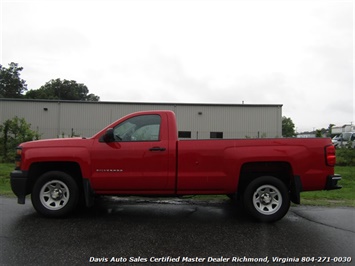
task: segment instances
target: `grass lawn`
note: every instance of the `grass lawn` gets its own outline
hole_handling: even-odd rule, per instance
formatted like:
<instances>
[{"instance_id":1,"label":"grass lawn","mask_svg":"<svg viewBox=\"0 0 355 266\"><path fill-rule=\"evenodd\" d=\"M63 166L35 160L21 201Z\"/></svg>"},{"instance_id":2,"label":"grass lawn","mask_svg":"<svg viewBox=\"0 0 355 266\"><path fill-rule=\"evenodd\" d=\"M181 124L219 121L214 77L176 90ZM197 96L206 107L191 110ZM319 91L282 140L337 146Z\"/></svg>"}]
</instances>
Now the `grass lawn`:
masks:
<instances>
[{"instance_id":1,"label":"grass lawn","mask_svg":"<svg viewBox=\"0 0 355 266\"><path fill-rule=\"evenodd\" d=\"M10 184L10 173L15 167L14 162L13 164L5 163L0 163L0 195L14 195L11 189Z\"/></svg>"},{"instance_id":2,"label":"grass lawn","mask_svg":"<svg viewBox=\"0 0 355 266\"><path fill-rule=\"evenodd\" d=\"M338 183L344 187L338 190L324 191L301 192L301 204L305 205L328 206L346 206L355 207L355 166L337 166L335 170L336 173L342 175L342 180ZM0 163L0 195L14 196L11 189L10 184L10 179L9 177L10 173L14 168L14 164L8 164ZM200 196L196 198L207 199L227 199L227 197L223 195L210 196Z\"/></svg>"},{"instance_id":3,"label":"grass lawn","mask_svg":"<svg viewBox=\"0 0 355 266\"><path fill-rule=\"evenodd\" d=\"M313 205L320 206L346 206L355 207L355 166L337 166L335 169L335 173L339 174L343 177L339 183L342 187L342 189L336 190L327 191L323 191L301 192L301 204Z\"/></svg>"}]
</instances>

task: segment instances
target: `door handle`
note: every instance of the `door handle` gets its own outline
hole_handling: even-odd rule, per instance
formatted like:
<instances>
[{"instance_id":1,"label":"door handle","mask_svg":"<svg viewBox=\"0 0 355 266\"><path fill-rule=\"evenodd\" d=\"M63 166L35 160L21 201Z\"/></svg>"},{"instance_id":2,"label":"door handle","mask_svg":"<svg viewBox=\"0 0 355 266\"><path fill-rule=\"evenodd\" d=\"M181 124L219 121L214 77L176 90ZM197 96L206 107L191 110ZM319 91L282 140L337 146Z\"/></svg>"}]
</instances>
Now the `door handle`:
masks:
<instances>
[{"instance_id":1,"label":"door handle","mask_svg":"<svg viewBox=\"0 0 355 266\"><path fill-rule=\"evenodd\" d=\"M148 150L154 152L157 151L164 151L167 149L163 147L153 147Z\"/></svg>"}]
</instances>

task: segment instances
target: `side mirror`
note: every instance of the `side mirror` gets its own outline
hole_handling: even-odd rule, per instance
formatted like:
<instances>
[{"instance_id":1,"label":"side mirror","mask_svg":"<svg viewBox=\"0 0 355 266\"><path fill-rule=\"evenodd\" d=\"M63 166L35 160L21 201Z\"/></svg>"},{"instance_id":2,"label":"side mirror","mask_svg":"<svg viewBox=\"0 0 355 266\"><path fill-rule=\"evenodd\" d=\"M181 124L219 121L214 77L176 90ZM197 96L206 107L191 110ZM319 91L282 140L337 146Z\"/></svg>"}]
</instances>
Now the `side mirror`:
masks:
<instances>
[{"instance_id":1,"label":"side mirror","mask_svg":"<svg viewBox=\"0 0 355 266\"><path fill-rule=\"evenodd\" d=\"M102 142L114 142L115 140L113 132L113 128L108 128L105 134L101 137L99 141Z\"/></svg>"}]
</instances>

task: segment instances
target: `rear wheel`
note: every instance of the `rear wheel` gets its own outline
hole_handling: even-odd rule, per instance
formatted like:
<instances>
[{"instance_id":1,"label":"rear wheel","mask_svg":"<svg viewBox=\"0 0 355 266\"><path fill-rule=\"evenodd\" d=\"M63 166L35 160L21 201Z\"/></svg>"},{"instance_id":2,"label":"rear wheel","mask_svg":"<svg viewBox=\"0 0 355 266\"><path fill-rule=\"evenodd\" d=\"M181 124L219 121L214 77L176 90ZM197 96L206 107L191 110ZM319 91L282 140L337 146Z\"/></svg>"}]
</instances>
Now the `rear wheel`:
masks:
<instances>
[{"instance_id":1,"label":"rear wheel","mask_svg":"<svg viewBox=\"0 0 355 266\"><path fill-rule=\"evenodd\" d=\"M226 194L227 197L232 200L236 199L236 195L234 194Z\"/></svg>"},{"instance_id":2,"label":"rear wheel","mask_svg":"<svg viewBox=\"0 0 355 266\"><path fill-rule=\"evenodd\" d=\"M74 179L69 175L63 172L57 171L52 171L46 173L39 177L39 178L34 185L31 196L32 203L35 209L41 214L48 217L62 217L67 215L75 209L78 203L79 195L79 191L78 186Z\"/></svg>"},{"instance_id":3,"label":"rear wheel","mask_svg":"<svg viewBox=\"0 0 355 266\"><path fill-rule=\"evenodd\" d=\"M274 177L270 176L264 176L258 178L254 180L248 185L246 189L243 197L244 205L247 211L254 217L260 221L265 222L274 222L280 219L286 215L290 206L290 200L288 188L286 186L282 181Z\"/></svg>"}]
</instances>

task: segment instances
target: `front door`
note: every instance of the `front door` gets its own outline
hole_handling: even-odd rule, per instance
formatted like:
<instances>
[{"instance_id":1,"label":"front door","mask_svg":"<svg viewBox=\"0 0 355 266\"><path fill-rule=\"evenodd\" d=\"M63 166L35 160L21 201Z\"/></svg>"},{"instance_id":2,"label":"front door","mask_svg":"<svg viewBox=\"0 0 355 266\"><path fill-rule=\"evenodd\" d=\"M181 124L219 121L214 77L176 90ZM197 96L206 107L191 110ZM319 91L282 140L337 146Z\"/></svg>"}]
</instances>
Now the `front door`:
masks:
<instances>
[{"instance_id":1,"label":"front door","mask_svg":"<svg viewBox=\"0 0 355 266\"><path fill-rule=\"evenodd\" d=\"M158 115L140 115L129 119L119 124L113 129L114 135L114 141L110 142L96 142L93 150L92 159L92 178L91 182L94 190L103 192L105 191L119 193L148 192L170 190L169 186L168 173L169 162L168 149L168 140L161 140L160 132L161 124L161 117Z\"/></svg>"}]
</instances>

